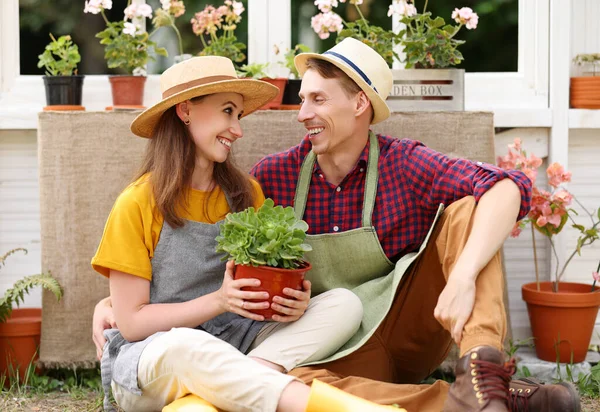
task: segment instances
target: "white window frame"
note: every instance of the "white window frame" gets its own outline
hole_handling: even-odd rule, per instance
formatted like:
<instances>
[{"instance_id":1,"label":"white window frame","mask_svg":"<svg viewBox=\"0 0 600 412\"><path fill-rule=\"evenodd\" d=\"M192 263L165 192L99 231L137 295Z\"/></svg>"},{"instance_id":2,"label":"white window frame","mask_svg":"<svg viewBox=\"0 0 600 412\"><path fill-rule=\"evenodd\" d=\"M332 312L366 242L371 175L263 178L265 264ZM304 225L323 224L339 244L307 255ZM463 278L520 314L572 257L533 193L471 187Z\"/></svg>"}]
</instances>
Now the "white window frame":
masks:
<instances>
[{"instance_id":1,"label":"white window frame","mask_svg":"<svg viewBox=\"0 0 600 412\"><path fill-rule=\"evenodd\" d=\"M466 110L489 110L495 112L495 125L501 127L552 127L552 113L549 107L549 40L550 0L519 0L518 72L484 73L467 73L465 81ZM41 76L20 75L19 64L19 0L1 0L0 5L0 129L37 129L37 114L45 104L45 96ZM262 61L273 62L278 59L273 52L273 46L276 42L283 49L289 47L291 38L291 0L249 0L248 9L249 27L248 40L250 52L250 61ZM110 90L106 76L98 75L86 75L84 83L84 104L88 110L103 110L111 101ZM149 104L157 99L158 81L157 76L148 76L146 100Z\"/></svg>"}]
</instances>

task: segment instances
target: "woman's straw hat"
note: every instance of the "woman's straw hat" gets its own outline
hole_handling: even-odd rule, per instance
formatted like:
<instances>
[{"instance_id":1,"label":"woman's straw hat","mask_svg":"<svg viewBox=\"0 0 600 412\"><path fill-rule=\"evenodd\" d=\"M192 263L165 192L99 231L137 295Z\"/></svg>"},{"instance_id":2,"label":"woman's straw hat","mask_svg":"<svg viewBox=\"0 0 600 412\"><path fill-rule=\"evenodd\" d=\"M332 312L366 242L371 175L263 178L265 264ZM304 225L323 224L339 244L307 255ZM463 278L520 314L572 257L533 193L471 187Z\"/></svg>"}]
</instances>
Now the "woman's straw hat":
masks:
<instances>
[{"instance_id":1,"label":"woman's straw hat","mask_svg":"<svg viewBox=\"0 0 600 412\"><path fill-rule=\"evenodd\" d=\"M241 94L244 100L243 116L250 114L268 102L278 94L278 88L266 82L252 79L239 79L231 60L225 57L213 56L203 56L189 59L175 65L166 70L160 77L160 82L162 97L161 101L145 110L135 118L130 127L132 132L141 137L150 138L156 125L163 113L176 104L195 97L217 93L231 92Z\"/></svg>"},{"instance_id":2,"label":"woman's straw hat","mask_svg":"<svg viewBox=\"0 0 600 412\"><path fill-rule=\"evenodd\" d=\"M318 59L327 61L333 64L349 76L366 94L370 100L374 111L374 117L371 123L375 124L386 119L390 116L390 110L385 102L391 91L393 84L393 78L392 73L384 59L373 49L360 41L353 38L347 38L322 54L312 53L303 53L296 55L294 63L301 76L307 69L306 63L308 59Z\"/></svg>"}]
</instances>

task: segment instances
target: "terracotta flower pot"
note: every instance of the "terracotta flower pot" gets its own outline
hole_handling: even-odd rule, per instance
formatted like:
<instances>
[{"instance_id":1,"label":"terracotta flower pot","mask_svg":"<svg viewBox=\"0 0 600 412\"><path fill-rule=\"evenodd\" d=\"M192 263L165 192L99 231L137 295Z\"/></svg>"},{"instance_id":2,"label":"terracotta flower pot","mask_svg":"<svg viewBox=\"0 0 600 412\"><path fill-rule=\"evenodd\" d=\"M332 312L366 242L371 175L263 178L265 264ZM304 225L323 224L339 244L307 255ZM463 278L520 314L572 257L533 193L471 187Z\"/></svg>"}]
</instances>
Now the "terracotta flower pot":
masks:
<instances>
[{"instance_id":1,"label":"terracotta flower pot","mask_svg":"<svg viewBox=\"0 0 600 412\"><path fill-rule=\"evenodd\" d=\"M40 342L42 313L41 308L25 308L23 309L14 309L10 318L4 323L0 323L0 373L7 377L4 385L10 384L9 375L18 370L21 382L24 380L25 374L30 363L36 361L38 357L38 349Z\"/></svg>"},{"instance_id":2,"label":"terracotta flower pot","mask_svg":"<svg viewBox=\"0 0 600 412\"><path fill-rule=\"evenodd\" d=\"M279 107L282 103L283 96L288 79L286 78L262 78L261 80L269 83L279 88L279 92L277 96L272 100L264 105L260 108L261 110L268 109L275 109Z\"/></svg>"},{"instance_id":3,"label":"terracotta flower pot","mask_svg":"<svg viewBox=\"0 0 600 412\"><path fill-rule=\"evenodd\" d=\"M558 357L560 362L564 363L575 362L582 362L586 357L600 303L600 293L596 287L595 292L591 292L591 286L586 284L559 282L559 292L552 292L553 282L540 282L540 291L538 291L535 282L522 285L522 297L527 304L528 312L538 358L547 361L556 362Z\"/></svg>"},{"instance_id":4,"label":"terracotta flower pot","mask_svg":"<svg viewBox=\"0 0 600 412\"><path fill-rule=\"evenodd\" d=\"M245 287L241 290L254 291L265 291L269 293L269 302L271 305L273 296L280 296L286 298L291 298L283 293L283 288L289 288L298 290L302 290L302 283L306 274L312 267L310 263L305 262L305 265L296 269L286 269L267 266L258 266L258 267L243 265L236 265L234 277L236 279L248 278L255 279L259 279L262 284L258 287ZM255 310L251 312L264 316L267 319L271 319L272 315L279 313L269 308L267 309Z\"/></svg>"},{"instance_id":5,"label":"terracotta flower pot","mask_svg":"<svg viewBox=\"0 0 600 412\"><path fill-rule=\"evenodd\" d=\"M570 80L570 99L571 107L575 108L592 109L600 109L600 76L587 76L585 77L572 77Z\"/></svg>"},{"instance_id":6,"label":"terracotta flower pot","mask_svg":"<svg viewBox=\"0 0 600 412\"><path fill-rule=\"evenodd\" d=\"M109 76L111 87L113 102L113 106L132 106L143 107L144 89L146 80L145 76L113 75Z\"/></svg>"}]
</instances>

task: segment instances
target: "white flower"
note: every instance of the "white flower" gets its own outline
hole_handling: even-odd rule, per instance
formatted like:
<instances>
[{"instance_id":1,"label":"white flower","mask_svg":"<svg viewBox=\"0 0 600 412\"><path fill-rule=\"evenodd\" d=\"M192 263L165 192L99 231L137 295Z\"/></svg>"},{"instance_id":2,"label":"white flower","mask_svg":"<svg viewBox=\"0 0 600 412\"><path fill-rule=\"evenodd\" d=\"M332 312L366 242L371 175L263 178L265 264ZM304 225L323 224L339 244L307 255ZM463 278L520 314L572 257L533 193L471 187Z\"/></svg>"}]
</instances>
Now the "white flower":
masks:
<instances>
[{"instance_id":1,"label":"white flower","mask_svg":"<svg viewBox=\"0 0 600 412\"><path fill-rule=\"evenodd\" d=\"M125 18L131 20L138 17L152 18L152 9L150 5L146 4L132 4L127 7L124 11Z\"/></svg>"},{"instance_id":2,"label":"white flower","mask_svg":"<svg viewBox=\"0 0 600 412\"><path fill-rule=\"evenodd\" d=\"M136 12L137 6L136 4L132 4L127 7L126 8L124 11L125 18L129 20L133 20L136 16Z\"/></svg>"},{"instance_id":3,"label":"white flower","mask_svg":"<svg viewBox=\"0 0 600 412\"><path fill-rule=\"evenodd\" d=\"M325 13L320 13L312 17L311 22L311 26L321 39L327 39L330 35L331 32L340 32L343 27L343 23L341 17L335 13L331 12L327 12Z\"/></svg>"},{"instance_id":4,"label":"white flower","mask_svg":"<svg viewBox=\"0 0 600 412\"><path fill-rule=\"evenodd\" d=\"M130 22L125 22L124 25L123 33L126 34L133 36L135 36L139 29L136 25Z\"/></svg>"},{"instance_id":5,"label":"white flower","mask_svg":"<svg viewBox=\"0 0 600 412\"><path fill-rule=\"evenodd\" d=\"M102 8L106 10L110 10L112 7L112 0L102 0Z\"/></svg>"},{"instance_id":6,"label":"white flower","mask_svg":"<svg viewBox=\"0 0 600 412\"><path fill-rule=\"evenodd\" d=\"M243 6L242 2L239 2L234 0L232 3L233 11L235 15L240 16L245 9Z\"/></svg>"},{"instance_id":7,"label":"white flower","mask_svg":"<svg viewBox=\"0 0 600 412\"><path fill-rule=\"evenodd\" d=\"M147 74L145 68L141 67L137 67L133 70L132 74L135 76L146 76Z\"/></svg>"},{"instance_id":8,"label":"white flower","mask_svg":"<svg viewBox=\"0 0 600 412\"><path fill-rule=\"evenodd\" d=\"M330 12L333 8L338 6L338 0L315 0L314 3L322 13Z\"/></svg>"},{"instance_id":9,"label":"white flower","mask_svg":"<svg viewBox=\"0 0 600 412\"><path fill-rule=\"evenodd\" d=\"M168 12L171 6L171 0L160 0L162 7L162 9Z\"/></svg>"},{"instance_id":10,"label":"white flower","mask_svg":"<svg viewBox=\"0 0 600 412\"><path fill-rule=\"evenodd\" d=\"M413 4L409 4L406 0L397 0L392 3L389 8L387 15L391 16L394 14L401 16L409 17L414 16L417 12L416 8Z\"/></svg>"},{"instance_id":11,"label":"white flower","mask_svg":"<svg viewBox=\"0 0 600 412\"><path fill-rule=\"evenodd\" d=\"M470 30L476 28L478 23L478 14L474 13L472 9L468 7L464 7L460 9L457 8L453 11L451 16L456 22L460 24L464 24Z\"/></svg>"},{"instance_id":12,"label":"white flower","mask_svg":"<svg viewBox=\"0 0 600 412\"><path fill-rule=\"evenodd\" d=\"M85 1L84 12L85 13L98 14L101 12L102 8L102 0L88 0L90 1Z\"/></svg>"}]
</instances>

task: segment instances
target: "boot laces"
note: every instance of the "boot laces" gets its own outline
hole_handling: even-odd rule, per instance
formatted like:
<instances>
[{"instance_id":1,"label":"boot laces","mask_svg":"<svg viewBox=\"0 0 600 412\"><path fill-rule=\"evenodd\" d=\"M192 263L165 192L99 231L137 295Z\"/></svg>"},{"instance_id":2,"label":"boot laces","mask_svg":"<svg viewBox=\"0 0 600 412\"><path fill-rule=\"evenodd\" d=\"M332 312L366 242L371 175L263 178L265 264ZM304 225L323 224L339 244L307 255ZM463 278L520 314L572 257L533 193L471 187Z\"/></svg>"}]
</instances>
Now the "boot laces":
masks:
<instances>
[{"instance_id":1,"label":"boot laces","mask_svg":"<svg viewBox=\"0 0 600 412\"><path fill-rule=\"evenodd\" d=\"M477 373L476 377L478 381L481 394L488 400L496 399L500 399L507 403L509 402L509 386L512 376L516 370L515 360L512 359L503 365L499 365L491 362L480 360L475 360L471 361L477 366Z\"/></svg>"}]
</instances>

